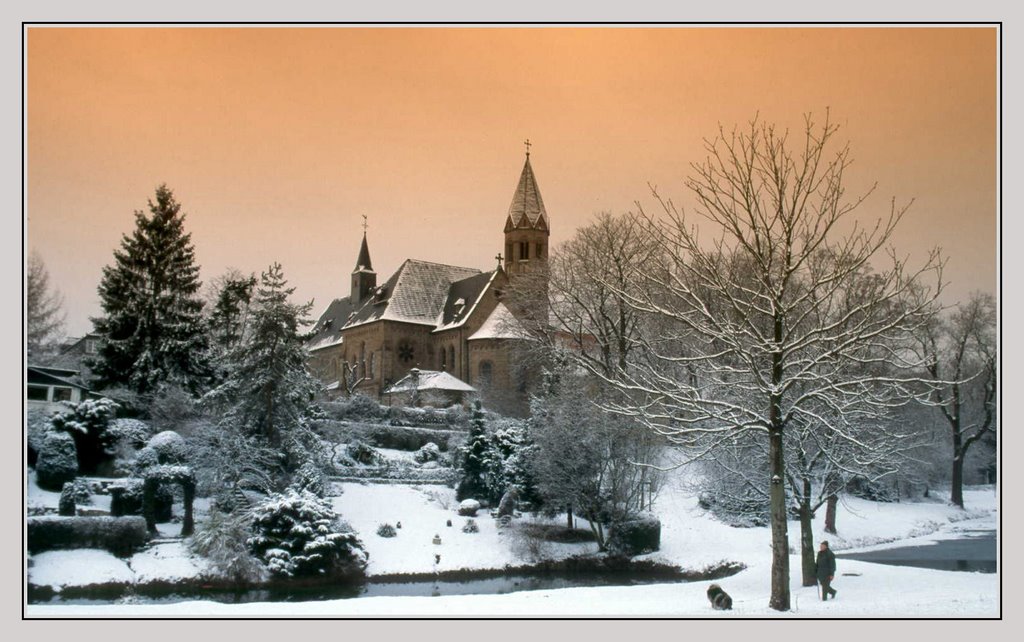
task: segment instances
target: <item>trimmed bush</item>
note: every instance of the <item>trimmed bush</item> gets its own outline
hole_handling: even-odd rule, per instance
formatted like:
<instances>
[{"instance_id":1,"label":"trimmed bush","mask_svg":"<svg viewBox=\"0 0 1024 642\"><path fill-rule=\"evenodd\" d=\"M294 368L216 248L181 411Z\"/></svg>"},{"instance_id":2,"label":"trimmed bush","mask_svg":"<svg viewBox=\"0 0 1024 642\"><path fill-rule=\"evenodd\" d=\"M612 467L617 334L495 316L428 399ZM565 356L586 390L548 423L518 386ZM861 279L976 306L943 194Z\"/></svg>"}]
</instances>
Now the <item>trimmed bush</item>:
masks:
<instances>
[{"instance_id":1,"label":"trimmed bush","mask_svg":"<svg viewBox=\"0 0 1024 642\"><path fill-rule=\"evenodd\" d=\"M381 537L387 538L391 538L397 536L397 532L394 526L387 523L383 523L385 524L380 524L376 531L376 534Z\"/></svg>"},{"instance_id":2,"label":"trimmed bush","mask_svg":"<svg viewBox=\"0 0 1024 642\"><path fill-rule=\"evenodd\" d=\"M434 443L440 451L448 451L455 440L460 440L464 438L464 434L459 431L403 426L375 425L368 425L362 432L362 437L375 447L393 449L405 451L416 451L430 443Z\"/></svg>"},{"instance_id":3,"label":"trimmed bush","mask_svg":"<svg viewBox=\"0 0 1024 642\"><path fill-rule=\"evenodd\" d=\"M79 466L75 442L71 435L64 432L51 431L45 437L36 462L37 484L40 488L53 491L61 491L65 483L74 480L79 470Z\"/></svg>"},{"instance_id":4,"label":"trimmed bush","mask_svg":"<svg viewBox=\"0 0 1024 642\"><path fill-rule=\"evenodd\" d=\"M174 431L164 431L155 435L147 442L146 447L155 451L157 455L159 464L179 464L187 462L188 450L187 445L183 437Z\"/></svg>"},{"instance_id":5,"label":"trimmed bush","mask_svg":"<svg viewBox=\"0 0 1024 642\"><path fill-rule=\"evenodd\" d=\"M659 518L649 513L632 518L620 521L612 525L607 542L607 546L610 552L623 555L630 556L656 551L660 548L661 524Z\"/></svg>"},{"instance_id":6,"label":"trimmed bush","mask_svg":"<svg viewBox=\"0 0 1024 642\"><path fill-rule=\"evenodd\" d=\"M289 577L362 573L366 566L366 554L358 537L352 532L341 532L341 525L329 502L307 491L298 492L291 488L286 493L273 495L253 510L253 536L247 542L253 553L262 560L272 574L281 577Z\"/></svg>"},{"instance_id":7,"label":"trimmed bush","mask_svg":"<svg viewBox=\"0 0 1024 642\"><path fill-rule=\"evenodd\" d=\"M49 550L83 548L100 548L122 557L128 556L144 545L148 540L145 520L140 517L83 517L42 516L27 518L27 545L29 552L33 554Z\"/></svg>"},{"instance_id":8,"label":"trimmed bush","mask_svg":"<svg viewBox=\"0 0 1024 642\"><path fill-rule=\"evenodd\" d=\"M461 502L458 509L458 514L461 516L466 516L471 517L475 516L481 507L480 502L474 499L466 499Z\"/></svg>"},{"instance_id":9,"label":"trimmed bush","mask_svg":"<svg viewBox=\"0 0 1024 642\"><path fill-rule=\"evenodd\" d=\"M467 534L478 533L479 529L478 525L474 519L468 519L465 524L462 528L462 532Z\"/></svg>"},{"instance_id":10,"label":"trimmed bush","mask_svg":"<svg viewBox=\"0 0 1024 642\"><path fill-rule=\"evenodd\" d=\"M346 448L346 455L358 464L371 466L384 464L385 458L377 452L374 448L361 441L351 441Z\"/></svg>"},{"instance_id":11,"label":"trimmed bush","mask_svg":"<svg viewBox=\"0 0 1024 642\"><path fill-rule=\"evenodd\" d=\"M111 516L142 515L144 490L144 480L135 478L131 478L119 483L110 485L108 489L111 495L111 507ZM171 520L174 497L173 486L169 485L162 485L157 491L155 500L155 518L158 523L165 523Z\"/></svg>"},{"instance_id":12,"label":"trimmed bush","mask_svg":"<svg viewBox=\"0 0 1024 642\"><path fill-rule=\"evenodd\" d=\"M65 483L61 492L58 505L58 514L61 516L74 516L76 512L74 481Z\"/></svg>"},{"instance_id":13,"label":"trimmed bush","mask_svg":"<svg viewBox=\"0 0 1024 642\"><path fill-rule=\"evenodd\" d=\"M437 444L433 442L429 442L416 451L413 457L417 463L437 462L440 456L440 450Z\"/></svg>"},{"instance_id":14,"label":"trimmed bush","mask_svg":"<svg viewBox=\"0 0 1024 642\"><path fill-rule=\"evenodd\" d=\"M27 423L27 462L29 466L35 466L38 455L47 434L51 430L50 416L49 412L36 408L32 408L27 411L26 423Z\"/></svg>"}]
</instances>

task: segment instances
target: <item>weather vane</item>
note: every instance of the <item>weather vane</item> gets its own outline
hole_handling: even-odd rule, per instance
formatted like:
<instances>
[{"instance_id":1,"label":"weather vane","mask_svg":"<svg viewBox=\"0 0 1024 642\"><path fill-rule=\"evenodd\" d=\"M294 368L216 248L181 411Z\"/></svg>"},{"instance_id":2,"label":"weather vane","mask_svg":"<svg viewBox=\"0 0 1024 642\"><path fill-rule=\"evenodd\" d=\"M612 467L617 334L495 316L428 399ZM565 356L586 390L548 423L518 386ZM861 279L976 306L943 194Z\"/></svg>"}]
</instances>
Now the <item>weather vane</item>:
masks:
<instances>
[{"instance_id":1,"label":"weather vane","mask_svg":"<svg viewBox=\"0 0 1024 642\"><path fill-rule=\"evenodd\" d=\"M364 234L365 236L368 226L367 219L367 215L363 214L362 216L363 220L363 222L362 226L364 230Z\"/></svg>"},{"instance_id":2,"label":"weather vane","mask_svg":"<svg viewBox=\"0 0 1024 642\"><path fill-rule=\"evenodd\" d=\"M526 156L529 157L531 144L528 138L524 142L525 147L526 145Z\"/></svg>"}]
</instances>

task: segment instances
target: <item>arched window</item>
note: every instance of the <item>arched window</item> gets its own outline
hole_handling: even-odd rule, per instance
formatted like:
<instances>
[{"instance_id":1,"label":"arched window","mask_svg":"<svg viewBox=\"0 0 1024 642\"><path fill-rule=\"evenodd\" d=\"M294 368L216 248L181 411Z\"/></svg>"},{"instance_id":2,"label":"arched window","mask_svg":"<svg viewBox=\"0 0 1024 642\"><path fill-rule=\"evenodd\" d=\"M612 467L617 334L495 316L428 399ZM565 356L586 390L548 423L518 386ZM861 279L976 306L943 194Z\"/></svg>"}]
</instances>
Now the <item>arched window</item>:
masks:
<instances>
[{"instance_id":1,"label":"arched window","mask_svg":"<svg viewBox=\"0 0 1024 642\"><path fill-rule=\"evenodd\" d=\"M369 357L368 374L368 378L372 380L375 378L375 352L371 352Z\"/></svg>"},{"instance_id":2,"label":"arched window","mask_svg":"<svg viewBox=\"0 0 1024 642\"><path fill-rule=\"evenodd\" d=\"M492 379L493 371L493 365L491 361L486 361L486 360L479 363L479 384L483 386L489 385Z\"/></svg>"},{"instance_id":3,"label":"arched window","mask_svg":"<svg viewBox=\"0 0 1024 642\"><path fill-rule=\"evenodd\" d=\"M454 373L457 369L456 367L455 354L455 350L453 345L450 345L448 351L449 349L449 357L448 361L449 365L449 370Z\"/></svg>"},{"instance_id":4,"label":"arched window","mask_svg":"<svg viewBox=\"0 0 1024 642\"><path fill-rule=\"evenodd\" d=\"M446 358L447 354L447 350L442 347L439 352L439 369L444 372L447 368L447 362Z\"/></svg>"}]
</instances>

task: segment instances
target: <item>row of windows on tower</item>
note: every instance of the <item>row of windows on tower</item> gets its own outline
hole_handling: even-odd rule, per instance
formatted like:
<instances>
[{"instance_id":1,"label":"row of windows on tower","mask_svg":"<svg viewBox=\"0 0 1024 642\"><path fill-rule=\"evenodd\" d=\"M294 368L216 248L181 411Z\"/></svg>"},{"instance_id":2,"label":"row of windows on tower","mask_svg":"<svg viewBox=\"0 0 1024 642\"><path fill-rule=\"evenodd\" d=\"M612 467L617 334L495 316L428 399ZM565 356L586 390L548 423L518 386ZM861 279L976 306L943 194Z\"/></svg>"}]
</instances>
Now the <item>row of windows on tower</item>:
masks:
<instances>
[{"instance_id":1,"label":"row of windows on tower","mask_svg":"<svg viewBox=\"0 0 1024 642\"><path fill-rule=\"evenodd\" d=\"M523 241L515 243L507 243L506 248L506 255L512 260L529 260L531 257L531 243ZM534 258L544 258L544 243L534 243ZM513 249L518 251L517 255L513 255Z\"/></svg>"}]
</instances>

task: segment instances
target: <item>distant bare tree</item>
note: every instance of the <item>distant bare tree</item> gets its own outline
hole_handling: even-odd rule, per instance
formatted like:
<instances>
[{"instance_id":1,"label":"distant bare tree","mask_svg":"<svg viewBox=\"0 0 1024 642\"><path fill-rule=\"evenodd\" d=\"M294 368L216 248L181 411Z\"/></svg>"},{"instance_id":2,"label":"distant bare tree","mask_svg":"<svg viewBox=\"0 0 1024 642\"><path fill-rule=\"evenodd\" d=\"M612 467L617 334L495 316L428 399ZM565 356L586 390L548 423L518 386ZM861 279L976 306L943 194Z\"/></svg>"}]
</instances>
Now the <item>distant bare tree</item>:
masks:
<instances>
[{"instance_id":1,"label":"distant bare tree","mask_svg":"<svg viewBox=\"0 0 1024 642\"><path fill-rule=\"evenodd\" d=\"M60 291L51 287L49 273L41 256L37 251L33 250L28 257L26 281L26 308L27 348L30 356L37 356L39 352L60 339L63 334L65 315L63 308L64 299Z\"/></svg>"},{"instance_id":2,"label":"distant bare tree","mask_svg":"<svg viewBox=\"0 0 1024 642\"><path fill-rule=\"evenodd\" d=\"M921 341L928 364L927 369L933 380L932 401L948 424L952 445L951 503L964 508L963 491L964 465L968 449L985 436L994 434L996 429L997 361L995 337L996 323L995 299L989 294L975 292L967 302L960 305L945 319L939 320L925 328L921 335Z\"/></svg>"},{"instance_id":3,"label":"distant bare tree","mask_svg":"<svg viewBox=\"0 0 1024 642\"><path fill-rule=\"evenodd\" d=\"M861 444L857 428L914 395L922 364L905 346L933 313L933 302L941 286L941 259L935 250L919 268L910 268L887 244L907 208L892 204L887 215L866 228L850 220L868 194L849 200L842 181L851 161L847 145L833 152L830 144L838 128L827 117L820 127L808 116L802 136L791 143L788 133L756 120L744 131L724 132L706 142L707 160L692 166L693 176L685 183L697 201L696 213L714 230L710 243L703 240L690 218L654 191L664 216L657 219L641 211L652 237L670 263L639 271L645 287L616 289L636 312L654 317L656 333L641 335L639 351L643 356L630 369L606 381L621 393L609 409L638 418L654 431L681 445L699 443L707 453L739 434L752 432L767 444L767 474L761 483L768 488L773 556L770 607L789 610L789 544L786 517L786 434L797 422L854 448ZM937 278L933 289L923 286L928 275Z\"/></svg>"}]
</instances>

